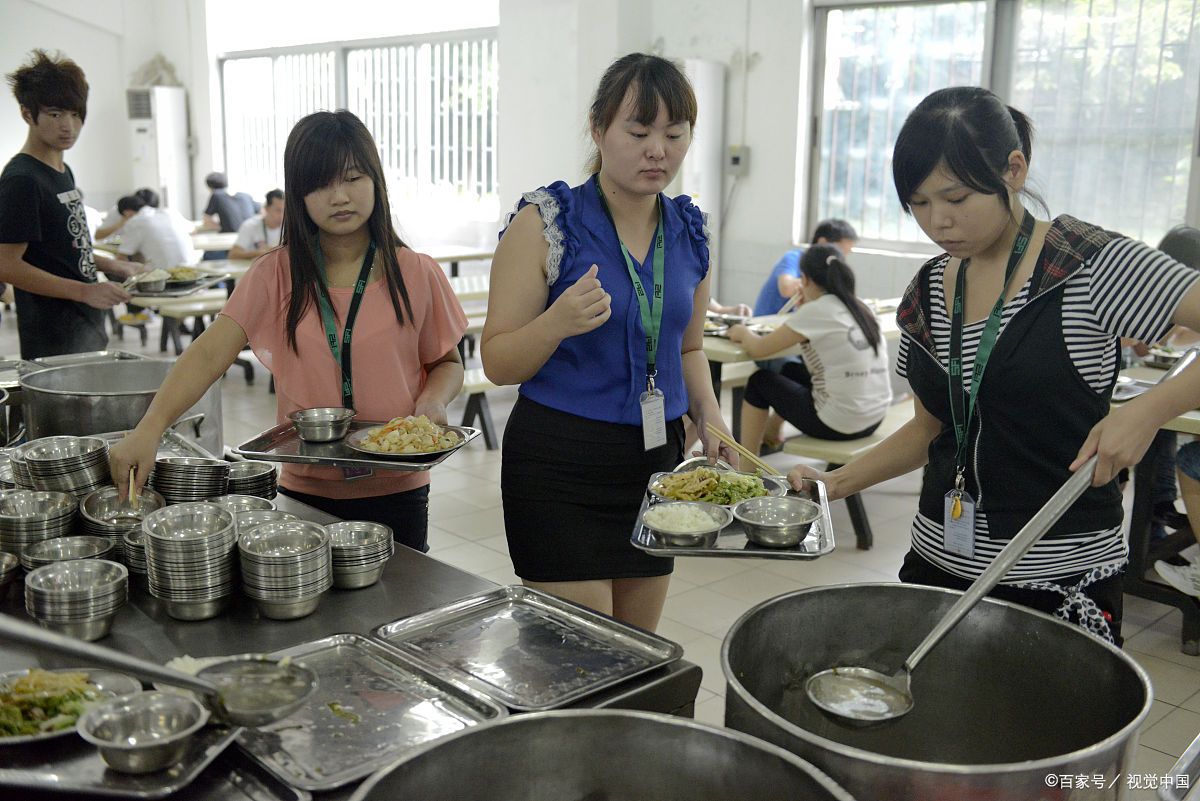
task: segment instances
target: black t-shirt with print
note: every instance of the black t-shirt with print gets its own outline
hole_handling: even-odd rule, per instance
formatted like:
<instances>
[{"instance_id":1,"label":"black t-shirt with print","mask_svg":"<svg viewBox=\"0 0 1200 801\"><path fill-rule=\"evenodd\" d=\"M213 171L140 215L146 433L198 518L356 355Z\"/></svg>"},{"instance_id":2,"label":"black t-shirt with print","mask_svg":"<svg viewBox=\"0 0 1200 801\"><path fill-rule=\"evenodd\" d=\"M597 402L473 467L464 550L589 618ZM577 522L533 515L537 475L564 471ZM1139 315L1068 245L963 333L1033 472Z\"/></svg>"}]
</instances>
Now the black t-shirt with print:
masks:
<instances>
[{"instance_id":1,"label":"black t-shirt with print","mask_svg":"<svg viewBox=\"0 0 1200 801\"><path fill-rule=\"evenodd\" d=\"M91 283L96 281L96 266L81 192L76 188L70 167L60 172L30 155L17 153L0 174L0 243L27 243L24 261L61 278ZM81 303L38 295L16 289L16 298L21 356L26 359L104 349L108 341L103 322L104 312Z\"/></svg>"}]
</instances>

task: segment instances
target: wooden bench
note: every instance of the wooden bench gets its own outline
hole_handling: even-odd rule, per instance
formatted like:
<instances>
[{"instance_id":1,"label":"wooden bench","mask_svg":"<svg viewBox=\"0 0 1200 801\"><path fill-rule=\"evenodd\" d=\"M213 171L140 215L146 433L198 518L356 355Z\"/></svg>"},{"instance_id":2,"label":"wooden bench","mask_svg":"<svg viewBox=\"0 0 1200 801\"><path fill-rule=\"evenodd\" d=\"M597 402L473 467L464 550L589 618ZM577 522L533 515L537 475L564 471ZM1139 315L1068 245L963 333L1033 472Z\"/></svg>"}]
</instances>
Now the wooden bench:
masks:
<instances>
[{"instance_id":1,"label":"wooden bench","mask_svg":"<svg viewBox=\"0 0 1200 801\"><path fill-rule=\"evenodd\" d=\"M849 463L868 453L877 445L914 417L913 401L909 399L891 406L878 429L870 435L858 439L841 441L820 439L801 434L785 441L783 451L790 454L828 462L828 469L834 469ZM858 548L866 550L872 547L873 535L860 494L856 493L845 498L855 533Z\"/></svg>"},{"instance_id":2,"label":"wooden bench","mask_svg":"<svg viewBox=\"0 0 1200 801\"><path fill-rule=\"evenodd\" d=\"M461 392L468 395L461 426L473 426L477 418L488 451L498 448L498 441L486 394L490 390L499 388L487 378L482 368L472 368L465 371L463 386Z\"/></svg>"},{"instance_id":3,"label":"wooden bench","mask_svg":"<svg viewBox=\"0 0 1200 801\"><path fill-rule=\"evenodd\" d=\"M202 291L176 300L164 300L157 303L156 310L163 319L163 325L160 340L160 352L165 352L168 337L173 344L176 356L181 355L183 350L180 335L182 328L181 322L188 318L193 318L192 326L187 330L193 341L201 335L206 328L205 316L214 316L220 313L229 297L223 288ZM234 363L243 368L247 384L254 383L254 366L249 360L238 357Z\"/></svg>"}]
</instances>

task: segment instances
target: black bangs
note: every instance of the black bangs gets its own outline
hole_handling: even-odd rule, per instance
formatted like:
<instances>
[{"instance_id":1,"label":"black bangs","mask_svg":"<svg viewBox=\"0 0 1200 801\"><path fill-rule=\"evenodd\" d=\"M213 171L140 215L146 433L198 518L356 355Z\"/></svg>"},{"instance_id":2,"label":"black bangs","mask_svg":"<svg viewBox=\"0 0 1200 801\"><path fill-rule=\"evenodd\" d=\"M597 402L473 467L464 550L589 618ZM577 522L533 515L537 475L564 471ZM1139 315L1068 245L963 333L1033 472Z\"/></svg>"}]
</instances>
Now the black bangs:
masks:
<instances>
[{"instance_id":1,"label":"black bangs","mask_svg":"<svg viewBox=\"0 0 1200 801\"><path fill-rule=\"evenodd\" d=\"M285 185L289 194L294 193L300 199L314 191L324 188L341 176L350 168L357 169L377 179L366 166L367 158L357 151L358 138L335 113L318 112L305 136L295 137L285 150L285 165L291 169L285 171Z\"/></svg>"},{"instance_id":2,"label":"black bangs","mask_svg":"<svg viewBox=\"0 0 1200 801\"><path fill-rule=\"evenodd\" d=\"M992 93L978 87L954 87L934 92L923 100L908 116L899 134L893 153L893 178L899 201L906 212L910 210L910 198L940 163L964 185L977 192L1001 196L1006 205L1008 188L1002 177L1011 151L1020 150L1029 158L1029 148L1014 119L1015 111L1009 109Z\"/></svg>"},{"instance_id":3,"label":"black bangs","mask_svg":"<svg viewBox=\"0 0 1200 801\"><path fill-rule=\"evenodd\" d=\"M619 113L629 91L634 88L634 119L641 124L649 125L657 118L660 104L664 105L671 122L686 122L694 127L697 115L697 102L689 81L674 63L660 57L638 53L633 53L618 59L606 71L598 87L590 109L589 118L592 128L601 131L607 130Z\"/></svg>"},{"instance_id":4,"label":"black bangs","mask_svg":"<svg viewBox=\"0 0 1200 801\"><path fill-rule=\"evenodd\" d=\"M636 90L634 101L634 120L640 124L649 126L656 120L661 106L665 107L670 123L686 122L694 126L697 113L696 101L689 84L684 81L674 80L672 75L653 72L638 79L634 85L628 88Z\"/></svg>"}]
</instances>

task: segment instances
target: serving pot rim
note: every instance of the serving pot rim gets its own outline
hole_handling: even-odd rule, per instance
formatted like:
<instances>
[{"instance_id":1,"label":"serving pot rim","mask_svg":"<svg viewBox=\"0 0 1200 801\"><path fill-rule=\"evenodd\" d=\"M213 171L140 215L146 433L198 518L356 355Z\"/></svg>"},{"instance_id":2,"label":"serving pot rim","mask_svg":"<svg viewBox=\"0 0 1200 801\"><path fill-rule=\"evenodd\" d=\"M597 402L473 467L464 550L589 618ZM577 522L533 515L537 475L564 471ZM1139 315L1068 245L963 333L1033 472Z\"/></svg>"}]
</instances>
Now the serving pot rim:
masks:
<instances>
[{"instance_id":1,"label":"serving pot rim","mask_svg":"<svg viewBox=\"0 0 1200 801\"><path fill-rule=\"evenodd\" d=\"M147 358L143 359L126 359L88 364L59 365L30 372L18 377L19 384L22 390L53 395L79 396L83 394L96 397L117 397L143 395L156 393L160 387L152 389L98 391L94 390L68 390L43 387L29 384L29 380L49 373L66 371L96 365L107 367L118 364L160 364L169 366L173 363L167 359Z\"/></svg>"},{"instance_id":2,"label":"serving pot rim","mask_svg":"<svg viewBox=\"0 0 1200 801\"><path fill-rule=\"evenodd\" d=\"M1107 750L1119 742L1129 738L1130 730L1136 731L1148 716L1153 703L1153 688L1148 674L1140 664L1118 647L1053 616L1016 603L988 597L982 598L979 603L997 604L1030 614L1057 625L1066 627L1104 647L1133 669L1146 689L1144 703L1138 714L1127 724L1109 736L1084 748L1042 759L1000 763L976 763L966 764L922 761L903 757L895 757L851 746L820 736L787 720L754 697L734 675L730 662L731 635L761 610L786 598L817 592L853 588L897 587L907 590L937 592L960 596L961 592L945 588L896 582L872 582L868 583L844 583L805 588L783 594L756 604L736 620L723 640L720 652L720 663L724 678L731 691L765 720L789 735L842 757L885 767L964 776L992 775L1008 773L1028 773L1043 768L1050 768Z\"/></svg>"},{"instance_id":3,"label":"serving pot rim","mask_svg":"<svg viewBox=\"0 0 1200 801\"><path fill-rule=\"evenodd\" d=\"M639 710L621 709L560 709L531 712L496 718L439 738L406 752L403 756L379 770L363 781L351 796L350 801L361 801L369 796L370 792L394 770L403 764L416 760L432 750L484 730L530 724L545 719L565 718L579 720L594 718L620 718L641 720L666 725L676 725L726 737L763 750L786 761L799 764L821 788L840 801L855 801L854 796L824 770L807 759L782 747L751 734L726 727L718 727L692 719Z\"/></svg>"}]
</instances>

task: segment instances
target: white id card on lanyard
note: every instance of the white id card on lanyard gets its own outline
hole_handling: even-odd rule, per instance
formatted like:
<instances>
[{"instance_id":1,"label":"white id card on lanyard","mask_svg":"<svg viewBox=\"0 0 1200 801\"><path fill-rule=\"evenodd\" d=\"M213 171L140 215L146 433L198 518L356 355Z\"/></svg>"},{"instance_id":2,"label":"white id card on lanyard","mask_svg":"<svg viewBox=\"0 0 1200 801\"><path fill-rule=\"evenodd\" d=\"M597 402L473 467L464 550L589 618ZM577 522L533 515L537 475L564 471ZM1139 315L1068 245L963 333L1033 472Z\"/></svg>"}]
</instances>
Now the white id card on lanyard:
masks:
<instances>
[{"instance_id":1,"label":"white id card on lanyard","mask_svg":"<svg viewBox=\"0 0 1200 801\"><path fill-rule=\"evenodd\" d=\"M647 451L667 445L665 417L665 399L663 393L652 386L647 391L642 393L639 399L644 443L644 449Z\"/></svg>"},{"instance_id":2,"label":"white id card on lanyard","mask_svg":"<svg viewBox=\"0 0 1200 801\"><path fill-rule=\"evenodd\" d=\"M969 493L956 489L946 493L944 505L944 547L947 552L968 558L974 558L975 550L975 502Z\"/></svg>"}]
</instances>

